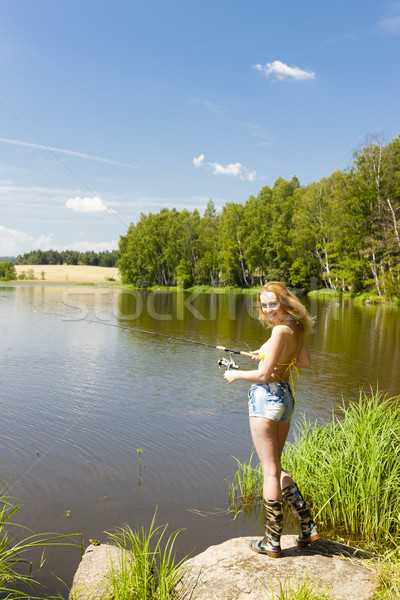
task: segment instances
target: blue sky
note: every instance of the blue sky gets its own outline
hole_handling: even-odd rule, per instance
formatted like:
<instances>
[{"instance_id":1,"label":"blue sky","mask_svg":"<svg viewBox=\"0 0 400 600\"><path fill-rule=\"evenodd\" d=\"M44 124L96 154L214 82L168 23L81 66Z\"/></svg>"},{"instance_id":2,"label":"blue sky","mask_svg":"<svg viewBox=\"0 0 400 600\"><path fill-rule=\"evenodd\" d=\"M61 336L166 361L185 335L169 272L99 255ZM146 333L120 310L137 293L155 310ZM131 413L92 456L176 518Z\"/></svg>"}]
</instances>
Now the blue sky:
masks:
<instances>
[{"instance_id":1,"label":"blue sky","mask_svg":"<svg viewBox=\"0 0 400 600\"><path fill-rule=\"evenodd\" d=\"M103 250L116 248L121 234L143 213L158 212L162 207L203 211L210 197L219 209L228 201L243 202L280 176L289 179L296 174L303 186L351 163L353 152L374 138L386 144L400 133L400 2L383 1L287 2L253 1L129 0L0 0L0 256L15 255L37 248L67 248Z\"/></svg>"}]
</instances>

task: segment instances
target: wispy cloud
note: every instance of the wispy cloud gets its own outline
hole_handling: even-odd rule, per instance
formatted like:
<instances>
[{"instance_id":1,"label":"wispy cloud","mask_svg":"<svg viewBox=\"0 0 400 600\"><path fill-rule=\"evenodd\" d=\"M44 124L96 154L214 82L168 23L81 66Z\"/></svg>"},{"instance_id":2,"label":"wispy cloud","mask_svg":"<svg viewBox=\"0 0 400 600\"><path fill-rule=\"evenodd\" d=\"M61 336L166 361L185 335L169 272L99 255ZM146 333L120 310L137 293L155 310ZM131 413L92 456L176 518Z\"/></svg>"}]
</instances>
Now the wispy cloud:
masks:
<instances>
[{"instance_id":1,"label":"wispy cloud","mask_svg":"<svg viewBox=\"0 0 400 600\"><path fill-rule=\"evenodd\" d=\"M95 213L109 211L107 212L114 213L113 209L109 208L99 197L95 196L93 197L77 197L68 199L66 203L66 207L73 210L74 212L83 213Z\"/></svg>"},{"instance_id":2,"label":"wispy cloud","mask_svg":"<svg viewBox=\"0 0 400 600\"><path fill-rule=\"evenodd\" d=\"M151 169L133 164L122 162L85 153L63 149L46 145L5 138L0 138L0 143L2 143L35 149L53 152L53 153L77 157L96 161L112 165L147 171L151 171Z\"/></svg>"},{"instance_id":3,"label":"wispy cloud","mask_svg":"<svg viewBox=\"0 0 400 600\"><path fill-rule=\"evenodd\" d=\"M256 171L251 171L246 167L239 162L229 163L225 165L215 162L208 162L204 163L205 154L202 154L198 157L193 158L193 163L196 167L200 167L204 164L211 170L213 175L229 175L237 177L243 181L251 181L255 180L256 176Z\"/></svg>"},{"instance_id":4,"label":"wispy cloud","mask_svg":"<svg viewBox=\"0 0 400 600\"><path fill-rule=\"evenodd\" d=\"M221 115L225 115L225 110L222 106L210 101L204 99L196 98L192 98L193 101L199 104L200 104L215 114Z\"/></svg>"},{"instance_id":5,"label":"wispy cloud","mask_svg":"<svg viewBox=\"0 0 400 600\"><path fill-rule=\"evenodd\" d=\"M329 38L328 38L322 41L322 43L327 45L332 44L349 41L354 41L359 39L359 35L355 33L351 32L344 32Z\"/></svg>"},{"instance_id":6,"label":"wispy cloud","mask_svg":"<svg viewBox=\"0 0 400 600\"><path fill-rule=\"evenodd\" d=\"M4 143L24 147L42 150L52 152L56 157L57 154L75 156L80 158L93 160L112 165L142 170L150 173L162 175L180 180L203 184L207 183L207 182L194 179L178 173L169 172L147 167L140 166L128 163L121 162L76 151L72 151L55 147L48 146L44 144L39 144L4 138L0 138L0 143ZM58 157L61 161L78 179L87 189L87 190L95 195L95 193L76 172L71 169L69 165L65 163L65 161ZM119 218L117 212L110 210L113 213Z\"/></svg>"},{"instance_id":7,"label":"wispy cloud","mask_svg":"<svg viewBox=\"0 0 400 600\"><path fill-rule=\"evenodd\" d=\"M291 79L292 80L300 80L315 79L316 75L314 72L302 69L296 66L290 66L278 60L270 62L265 65L257 64L253 68L263 73L267 77L273 77L279 80Z\"/></svg>"},{"instance_id":8,"label":"wispy cloud","mask_svg":"<svg viewBox=\"0 0 400 600\"><path fill-rule=\"evenodd\" d=\"M377 27L378 31L384 34L395 35L400 34L400 2L394 2L390 7L388 11L381 20L377 23Z\"/></svg>"},{"instance_id":9,"label":"wispy cloud","mask_svg":"<svg viewBox=\"0 0 400 600\"><path fill-rule=\"evenodd\" d=\"M47 246L49 250L53 236L53 234L46 235L42 235L36 238L23 231L4 227L0 225L0 254L12 256L20 254L22 248L36 249L40 248L44 250Z\"/></svg>"}]
</instances>

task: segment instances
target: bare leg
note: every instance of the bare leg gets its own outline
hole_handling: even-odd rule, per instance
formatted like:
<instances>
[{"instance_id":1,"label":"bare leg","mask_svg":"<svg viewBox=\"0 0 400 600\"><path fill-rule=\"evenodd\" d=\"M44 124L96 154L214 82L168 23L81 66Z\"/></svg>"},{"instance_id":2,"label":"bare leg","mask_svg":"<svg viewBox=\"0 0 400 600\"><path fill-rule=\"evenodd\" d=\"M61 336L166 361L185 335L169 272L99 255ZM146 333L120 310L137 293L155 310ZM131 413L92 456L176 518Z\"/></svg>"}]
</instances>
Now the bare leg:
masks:
<instances>
[{"instance_id":1,"label":"bare leg","mask_svg":"<svg viewBox=\"0 0 400 600\"><path fill-rule=\"evenodd\" d=\"M280 460L283 450L286 441L290 426L290 422L286 423L278 423L278 433L279 455ZM294 483L293 480L289 474L282 469L281 468L280 484L282 490Z\"/></svg>"},{"instance_id":2,"label":"bare leg","mask_svg":"<svg viewBox=\"0 0 400 600\"><path fill-rule=\"evenodd\" d=\"M282 498L280 482L281 470L279 448L278 423L270 419L259 417L250 417L250 428L253 442L263 470L264 480L263 496L265 500L281 500Z\"/></svg>"}]
</instances>

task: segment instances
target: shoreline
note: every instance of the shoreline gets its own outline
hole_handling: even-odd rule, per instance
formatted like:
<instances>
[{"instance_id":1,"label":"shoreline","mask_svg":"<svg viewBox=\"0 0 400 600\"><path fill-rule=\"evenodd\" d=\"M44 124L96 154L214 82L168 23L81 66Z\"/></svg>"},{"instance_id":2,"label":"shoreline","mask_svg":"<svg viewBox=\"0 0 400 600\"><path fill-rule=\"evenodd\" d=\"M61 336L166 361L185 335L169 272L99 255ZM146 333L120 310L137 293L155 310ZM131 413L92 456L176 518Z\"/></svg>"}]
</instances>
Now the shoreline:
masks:
<instances>
[{"instance_id":1,"label":"shoreline","mask_svg":"<svg viewBox=\"0 0 400 600\"><path fill-rule=\"evenodd\" d=\"M0 281L0 285L10 286L19 285L60 285L83 286L93 286L97 285L119 287L126 289L134 289L165 292L207 293L256 294L260 286L249 288L242 288L230 286L224 287L215 287L204 285L193 286L186 288L179 286L163 286L157 285L145 287L138 287L131 284L123 284L118 267L106 267L83 265L64 265L15 265L18 280ZM384 305L400 306L400 298L390 298L380 297L370 292L357 293L346 291L323 288L306 292L302 290L295 290L302 295L312 298L330 299L335 301L339 299L349 299L358 304L373 305Z\"/></svg>"}]
</instances>

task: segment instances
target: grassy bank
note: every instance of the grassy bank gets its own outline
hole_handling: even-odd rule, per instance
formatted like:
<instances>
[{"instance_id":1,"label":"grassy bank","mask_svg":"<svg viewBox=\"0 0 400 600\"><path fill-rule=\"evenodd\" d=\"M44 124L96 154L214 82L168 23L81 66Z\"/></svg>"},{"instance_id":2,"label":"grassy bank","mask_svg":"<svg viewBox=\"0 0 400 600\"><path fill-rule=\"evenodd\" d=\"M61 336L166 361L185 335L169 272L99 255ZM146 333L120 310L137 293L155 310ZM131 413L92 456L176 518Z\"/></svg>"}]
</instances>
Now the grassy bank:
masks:
<instances>
[{"instance_id":1,"label":"grassy bank","mask_svg":"<svg viewBox=\"0 0 400 600\"><path fill-rule=\"evenodd\" d=\"M357 294L353 292L343 292L340 290L335 290L324 288L323 289L315 290L308 292L307 296L311 298L331 299L337 301L338 299L345 298L350 299L357 304L387 304L400 305L400 298L393 297L379 296L370 292L366 292Z\"/></svg>"}]
</instances>

